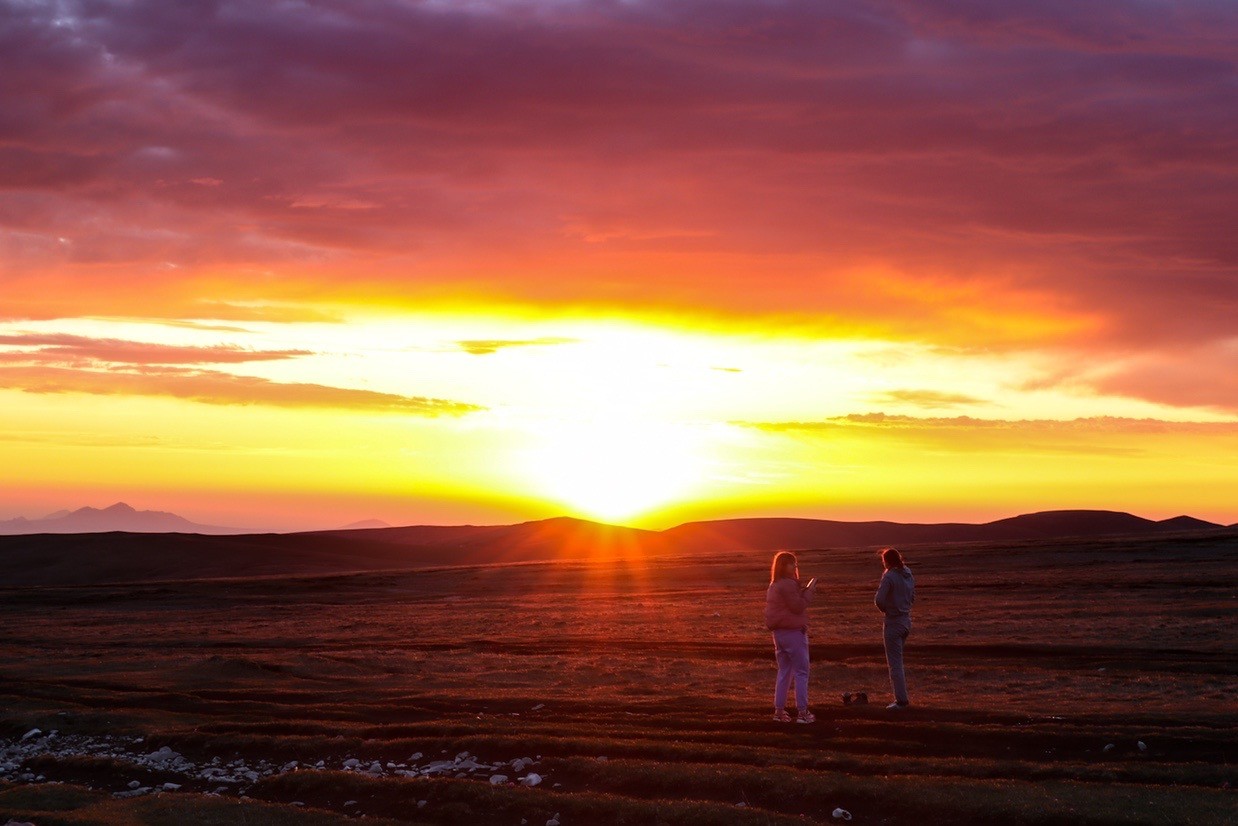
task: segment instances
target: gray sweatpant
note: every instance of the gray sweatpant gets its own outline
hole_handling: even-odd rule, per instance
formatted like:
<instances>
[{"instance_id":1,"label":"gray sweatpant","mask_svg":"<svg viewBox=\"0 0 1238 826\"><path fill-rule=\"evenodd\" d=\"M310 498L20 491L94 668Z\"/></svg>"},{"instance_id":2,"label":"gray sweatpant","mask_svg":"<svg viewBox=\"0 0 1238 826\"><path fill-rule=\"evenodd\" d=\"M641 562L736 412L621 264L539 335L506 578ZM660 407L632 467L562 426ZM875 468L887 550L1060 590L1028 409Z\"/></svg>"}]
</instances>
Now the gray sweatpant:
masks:
<instances>
[{"instance_id":1,"label":"gray sweatpant","mask_svg":"<svg viewBox=\"0 0 1238 826\"><path fill-rule=\"evenodd\" d=\"M895 701L906 705L909 701L904 666L904 647L911 628L910 618L902 617L885 619L883 631L885 652Z\"/></svg>"}]
</instances>

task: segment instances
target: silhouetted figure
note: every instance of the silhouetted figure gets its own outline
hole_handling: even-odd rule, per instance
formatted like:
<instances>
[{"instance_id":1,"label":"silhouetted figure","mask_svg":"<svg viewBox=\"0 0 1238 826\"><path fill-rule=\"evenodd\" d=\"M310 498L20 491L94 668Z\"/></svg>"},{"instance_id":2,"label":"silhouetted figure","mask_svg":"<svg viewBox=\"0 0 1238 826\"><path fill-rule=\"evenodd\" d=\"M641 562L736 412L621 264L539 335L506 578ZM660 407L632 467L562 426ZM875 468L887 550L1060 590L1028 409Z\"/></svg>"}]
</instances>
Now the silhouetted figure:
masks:
<instances>
[{"instance_id":1,"label":"silhouetted figure","mask_svg":"<svg viewBox=\"0 0 1238 826\"><path fill-rule=\"evenodd\" d=\"M807 608L816 592L816 577L805 586L800 585L797 559L794 554L784 551L776 554L773 559L765 609L766 627L772 632L778 668L775 688L774 709L774 720L780 722L792 722L785 708L786 701L792 678L795 682L795 694L798 713L796 723L813 723L816 717L808 710L809 651L807 631L808 625Z\"/></svg>"},{"instance_id":2,"label":"silhouetted figure","mask_svg":"<svg viewBox=\"0 0 1238 826\"><path fill-rule=\"evenodd\" d=\"M911 608L914 603L914 579L911 571L905 564L900 552L892 548L887 548L880 553L885 569L874 599L876 607L884 613L883 631L885 652L895 701L886 707L890 710L906 708L909 704L904 667L904 646L911 629Z\"/></svg>"}]
</instances>

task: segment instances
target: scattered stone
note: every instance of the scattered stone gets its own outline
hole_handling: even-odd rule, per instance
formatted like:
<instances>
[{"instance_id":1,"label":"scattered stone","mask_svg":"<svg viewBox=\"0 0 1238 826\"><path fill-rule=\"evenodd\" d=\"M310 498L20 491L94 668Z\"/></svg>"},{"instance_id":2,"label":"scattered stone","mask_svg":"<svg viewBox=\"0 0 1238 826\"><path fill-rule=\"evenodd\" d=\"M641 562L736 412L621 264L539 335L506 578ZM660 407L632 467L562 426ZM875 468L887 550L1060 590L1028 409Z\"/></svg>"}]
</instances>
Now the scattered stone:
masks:
<instances>
[{"instance_id":1,"label":"scattered stone","mask_svg":"<svg viewBox=\"0 0 1238 826\"><path fill-rule=\"evenodd\" d=\"M142 784L138 781L135 780L128 783L128 789L137 789Z\"/></svg>"},{"instance_id":2,"label":"scattered stone","mask_svg":"<svg viewBox=\"0 0 1238 826\"><path fill-rule=\"evenodd\" d=\"M343 807L348 808L357 805L357 800L348 800L343 803Z\"/></svg>"},{"instance_id":3,"label":"scattered stone","mask_svg":"<svg viewBox=\"0 0 1238 826\"><path fill-rule=\"evenodd\" d=\"M297 807L304 807L306 803L299 801L293 801L290 805Z\"/></svg>"},{"instance_id":4,"label":"scattered stone","mask_svg":"<svg viewBox=\"0 0 1238 826\"><path fill-rule=\"evenodd\" d=\"M378 761L374 761L368 768L367 772L371 774L381 774L383 770L381 765Z\"/></svg>"},{"instance_id":5,"label":"scattered stone","mask_svg":"<svg viewBox=\"0 0 1238 826\"><path fill-rule=\"evenodd\" d=\"M1109 753L1115 749L1116 745L1114 743L1110 743L1105 745L1102 751L1105 753Z\"/></svg>"},{"instance_id":6,"label":"scattered stone","mask_svg":"<svg viewBox=\"0 0 1238 826\"><path fill-rule=\"evenodd\" d=\"M560 826L559 813L556 813L553 818L546 821L546 826Z\"/></svg>"},{"instance_id":7,"label":"scattered stone","mask_svg":"<svg viewBox=\"0 0 1238 826\"><path fill-rule=\"evenodd\" d=\"M545 707L545 703L540 703L534 706L533 706L531 710L534 711L540 710Z\"/></svg>"},{"instance_id":8,"label":"scattered stone","mask_svg":"<svg viewBox=\"0 0 1238 826\"><path fill-rule=\"evenodd\" d=\"M507 775L499 774L490 775L489 781L491 785L499 785L507 783L509 779Z\"/></svg>"},{"instance_id":9,"label":"scattered stone","mask_svg":"<svg viewBox=\"0 0 1238 826\"><path fill-rule=\"evenodd\" d=\"M25 741L37 736L43 733L39 728L33 728L24 734L20 740Z\"/></svg>"},{"instance_id":10,"label":"scattered stone","mask_svg":"<svg viewBox=\"0 0 1238 826\"><path fill-rule=\"evenodd\" d=\"M355 758L350 758L343 763L343 767L346 769L352 769L357 768L360 764L360 760Z\"/></svg>"},{"instance_id":11,"label":"scattered stone","mask_svg":"<svg viewBox=\"0 0 1238 826\"><path fill-rule=\"evenodd\" d=\"M848 821L852 820L852 816L850 812L840 807L833 809L832 816L835 819L839 819L844 821Z\"/></svg>"},{"instance_id":12,"label":"scattered stone","mask_svg":"<svg viewBox=\"0 0 1238 826\"><path fill-rule=\"evenodd\" d=\"M521 783L526 786L531 787L538 785L542 782L543 778L537 773L530 773L525 777L520 779Z\"/></svg>"},{"instance_id":13,"label":"scattered stone","mask_svg":"<svg viewBox=\"0 0 1238 826\"><path fill-rule=\"evenodd\" d=\"M422 752L416 752L408 758L409 762L417 761L423 758Z\"/></svg>"},{"instance_id":14,"label":"scattered stone","mask_svg":"<svg viewBox=\"0 0 1238 826\"><path fill-rule=\"evenodd\" d=\"M165 782L162 787L164 791L176 791L182 788L181 784L170 782Z\"/></svg>"},{"instance_id":15,"label":"scattered stone","mask_svg":"<svg viewBox=\"0 0 1238 826\"><path fill-rule=\"evenodd\" d=\"M1137 746L1140 752L1147 752L1148 747L1144 741L1138 741Z\"/></svg>"},{"instance_id":16,"label":"scattered stone","mask_svg":"<svg viewBox=\"0 0 1238 826\"><path fill-rule=\"evenodd\" d=\"M423 808L427 805L428 801L426 800L419 800L417 803L418 808Z\"/></svg>"}]
</instances>

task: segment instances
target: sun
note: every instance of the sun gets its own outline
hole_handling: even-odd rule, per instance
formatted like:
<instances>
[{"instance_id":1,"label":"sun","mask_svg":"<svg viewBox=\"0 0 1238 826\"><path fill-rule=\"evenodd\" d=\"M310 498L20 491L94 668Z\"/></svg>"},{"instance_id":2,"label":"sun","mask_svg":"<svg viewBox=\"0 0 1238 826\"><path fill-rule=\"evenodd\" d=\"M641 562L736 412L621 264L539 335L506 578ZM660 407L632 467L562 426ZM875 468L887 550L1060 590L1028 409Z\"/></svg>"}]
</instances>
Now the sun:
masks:
<instances>
[{"instance_id":1,"label":"sun","mask_svg":"<svg viewBox=\"0 0 1238 826\"><path fill-rule=\"evenodd\" d=\"M628 519L685 497L701 480L702 464L694 437L686 426L615 418L575 422L560 422L536 438L536 443L527 451L520 473L542 497L569 507L584 515L605 520Z\"/></svg>"}]
</instances>

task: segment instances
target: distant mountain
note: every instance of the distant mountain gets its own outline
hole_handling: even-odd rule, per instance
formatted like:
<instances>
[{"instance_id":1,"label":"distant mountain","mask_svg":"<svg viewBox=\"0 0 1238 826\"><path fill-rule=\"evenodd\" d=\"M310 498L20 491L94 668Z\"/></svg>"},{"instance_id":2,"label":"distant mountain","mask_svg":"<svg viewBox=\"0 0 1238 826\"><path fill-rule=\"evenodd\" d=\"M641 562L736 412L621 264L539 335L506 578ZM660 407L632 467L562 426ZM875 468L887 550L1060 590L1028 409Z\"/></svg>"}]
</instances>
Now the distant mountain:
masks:
<instances>
[{"instance_id":1,"label":"distant mountain","mask_svg":"<svg viewBox=\"0 0 1238 826\"><path fill-rule=\"evenodd\" d=\"M295 533L207 536L205 529L171 514L138 513L124 504L100 511L86 508L55 520L22 520L21 536L0 537L0 585L69 585L202 578L306 575L535 561L583 559L640 560L650 556L716 552L821 549L864 546L1046 540L1117 535L1150 536L1222 530L1221 542L1238 539L1222 526L1185 516L1156 522L1124 513L1105 511L1054 511L1030 514L984 523L917 524L778 518L739 519L689 523L659 532L560 518L496 526L411 526ZM99 530L108 512L116 519L140 520L144 531L66 534L70 518ZM61 535L35 535L29 526L58 521ZM150 533L151 525L166 519L168 533Z\"/></svg>"},{"instance_id":2,"label":"distant mountain","mask_svg":"<svg viewBox=\"0 0 1238 826\"><path fill-rule=\"evenodd\" d=\"M823 548L847 546L916 544L920 543L1002 541L1156 533L1220 528L1224 526L1184 516L1158 522L1121 512L1090 510L1064 510L1032 513L985 523L947 523L925 524L885 522L848 522L809 519L763 518L722 520L684 524L662 532L673 547L688 549L707 548L757 550Z\"/></svg>"},{"instance_id":3,"label":"distant mountain","mask_svg":"<svg viewBox=\"0 0 1238 826\"><path fill-rule=\"evenodd\" d=\"M1219 527L1218 525L1185 515L1179 516L1159 521L1157 524L1168 530L1176 531L1209 529Z\"/></svg>"},{"instance_id":4,"label":"distant mountain","mask_svg":"<svg viewBox=\"0 0 1238 826\"><path fill-rule=\"evenodd\" d=\"M364 530L386 528L393 527L388 523L378 519L368 519L351 523L335 530L341 531L354 530Z\"/></svg>"},{"instance_id":5,"label":"distant mountain","mask_svg":"<svg viewBox=\"0 0 1238 826\"><path fill-rule=\"evenodd\" d=\"M122 502L103 509L84 507L74 511L59 511L41 519L30 520L20 517L6 521L0 521L0 535L48 533L69 534L120 531L136 533L192 533L215 534L236 533L235 529L197 524L172 513L156 511L139 511Z\"/></svg>"}]
</instances>

